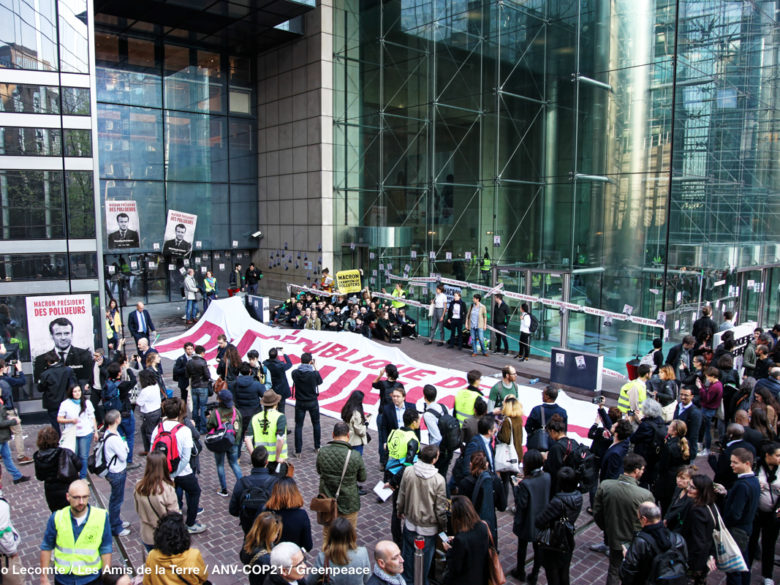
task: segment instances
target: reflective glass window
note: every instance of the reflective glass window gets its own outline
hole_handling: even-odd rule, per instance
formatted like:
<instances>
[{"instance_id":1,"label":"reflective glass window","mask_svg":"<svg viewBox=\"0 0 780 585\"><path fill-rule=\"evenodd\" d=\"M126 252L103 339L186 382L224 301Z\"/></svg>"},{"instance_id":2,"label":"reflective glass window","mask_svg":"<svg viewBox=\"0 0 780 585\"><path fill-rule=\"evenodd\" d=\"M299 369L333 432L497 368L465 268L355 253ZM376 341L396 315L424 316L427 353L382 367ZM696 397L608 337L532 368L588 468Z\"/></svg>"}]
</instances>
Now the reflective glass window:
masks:
<instances>
[{"instance_id":1,"label":"reflective glass window","mask_svg":"<svg viewBox=\"0 0 780 585\"><path fill-rule=\"evenodd\" d=\"M156 242L162 250L166 216L164 183L160 181L127 181L101 180L101 192L107 200L136 200L138 215L138 225L140 248L148 250L152 250Z\"/></svg>"},{"instance_id":2,"label":"reflective glass window","mask_svg":"<svg viewBox=\"0 0 780 585\"><path fill-rule=\"evenodd\" d=\"M91 130L79 129L64 129L65 156L74 157L92 157L92 139Z\"/></svg>"},{"instance_id":3,"label":"reflective glass window","mask_svg":"<svg viewBox=\"0 0 780 585\"><path fill-rule=\"evenodd\" d=\"M0 147L3 155L24 156L60 156L62 152L62 131L58 128L7 127L0 127Z\"/></svg>"},{"instance_id":4,"label":"reflective glass window","mask_svg":"<svg viewBox=\"0 0 780 585\"><path fill-rule=\"evenodd\" d=\"M59 20L60 66L62 72L89 73L89 53L90 49L88 35L88 8L86 0L58 0Z\"/></svg>"},{"instance_id":5,"label":"reflective glass window","mask_svg":"<svg viewBox=\"0 0 780 585\"><path fill-rule=\"evenodd\" d=\"M219 247L231 247L228 227L230 212L226 205L228 194L228 186L224 184L198 183L183 183L169 182L167 186L167 196L168 208L195 214L198 218L194 240L201 241L203 249L213 249Z\"/></svg>"},{"instance_id":6,"label":"reflective glass window","mask_svg":"<svg viewBox=\"0 0 780 585\"><path fill-rule=\"evenodd\" d=\"M222 117L166 111L166 138L168 142L166 150L166 159L167 179L171 181L210 181L218 182L227 181L227 158L226 119Z\"/></svg>"},{"instance_id":7,"label":"reflective glass window","mask_svg":"<svg viewBox=\"0 0 780 585\"><path fill-rule=\"evenodd\" d=\"M43 70L49 71L58 69L57 22L55 0L42 0L34 3L18 1L0 3L0 68Z\"/></svg>"},{"instance_id":8,"label":"reflective glass window","mask_svg":"<svg viewBox=\"0 0 780 585\"><path fill-rule=\"evenodd\" d=\"M94 211L94 198L93 173L88 171L66 171L66 194L68 206L68 237L73 239L86 238L94 238L96 233Z\"/></svg>"},{"instance_id":9,"label":"reflective glass window","mask_svg":"<svg viewBox=\"0 0 780 585\"><path fill-rule=\"evenodd\" d=\"M133 179L163 179L162 116L160 110L103 104L98 105L98 120L100 152L100 174L102 178Z\"/></svg>"},{"instance_id":10,"label":"reflective glass window","mask_svg":"<svg viewBox=\"0 0 780 585\"><path fill-rule=\"evenodd\" d=\"M62 90L62 113L66 115L90 115L91 111L90 96L90 90L86 88L68 88L64 87Z\"/></svg>"},{"instance_id":11,"label":"reflective glass window","mask_svg":"<svg viewBox=\"0 0 780 585\"><path fill-rule=\"evenodd\" d=\"M1 83L0 88L0 112L27 113L58 114L60 110L60 88L53 86L45 86L5 83Z\"/></svg>"},{"instance_id":12,"label":"reflective glass window","mask_svg":"<svg viewBox=\"0 0 780 585\"><path fill-rule=\"evenodd\" d=\"M3 210L0 214L0 240L32 239L52 239L65 237L62 171L0 170L0 206Z\"/></svg>"}]
</instances>

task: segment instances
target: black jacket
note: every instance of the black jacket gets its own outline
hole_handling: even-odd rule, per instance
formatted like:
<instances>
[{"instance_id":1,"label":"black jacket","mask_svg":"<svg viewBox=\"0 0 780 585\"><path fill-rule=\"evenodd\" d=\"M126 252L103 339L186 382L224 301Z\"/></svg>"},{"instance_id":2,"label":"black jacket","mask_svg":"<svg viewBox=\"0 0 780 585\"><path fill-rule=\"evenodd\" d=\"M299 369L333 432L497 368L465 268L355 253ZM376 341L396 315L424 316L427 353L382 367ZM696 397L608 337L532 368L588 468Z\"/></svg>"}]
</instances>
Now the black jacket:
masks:
<instances>
[{"instance_id":1,"label":"black jacket","mask_svg":"<svg viewBox=\"0 0 780 585\"><path fill-rule=\"evenodd\" d=\"M688 552L685 540L678 534L670 531L660 523L645 526L634 538L623 561L620 571L622 585L642 585L648 582L652 561L659 553L673 547L679 549L685 558L688 558Z\"/></svg>"},{"instance_id":2,"label":"black jacket","mask_svg":"<svg viewBox=\"0 0 780 585\"><path fill-rule=\"evenodd\" d=\"M712 454L707 461L715 472L713 481L722 484L728 491L738 479L736 475L731 468L730 463L730 457L734 450L738 448L744 448L751 452L755 459L756 453L754 447L748 442L744 440L739 440L729 445L727 444L717 459Z\"/></svg>"},{"instance_id":3,"label":"black jacket","mask_svg":"<svg viewBox=\"0 0 780 585\"><path fill-rule=\"evenodd\" d=\"M279 359L273 360L268 359L263 362L271 376L272 389L284 399L290 398L292 393L286 375L286 371L292 368L292 363L288 355L284 354L284 361Z\"/></svg>"},{"instance_id":4,"label":"black jacket","mask_svg":"<svg viewBox=\"0 0 780 585\"><path fill-rule=\"evenodd\" d=\"M715 525L713 517L717 518L716 506L711 506L709 511L707 506L692 505L689 509L683 524L681 533L687 544L689 569L693 571L705 571L708 557L715 554L714 540L712 534Z\"/></svg>"},{"instance_id":5,"label":"black jacket","mask_svg":"<svg viewBox=\"0 0 780 585\"><path fill-rule=\"evenodd\" d=\"M551 499L549 503L536 518L535 524L537 529L541 530L550 527L560 519L565 518L573 525L574 525L582 509L583 501L582 494L576 491L574 492L562 492L557 494ZM568 543L569 551L574 551L574 536L572 533Z\"/></svg>"},{"instance_id":6,"label":"black jacket","mask_svg":"<svg viewBox=\"0 0 780 585\"><path fill-rule=\"evenodd\" d=\"M631 437L630 441L634 446L634 452L644 458L646 462L646 467L643 476L642 483L652 484L655 479L657 463L658 463L664 443L667 430L667 426L664 422L661 417L645 417L641 422L637 429Z\"/></svg>"},{"instance_id":7,"label":"black jacket","mask_svg":"<svg viewBox=\"0 0 780 585\"><path fill-rule=\"evenodd\" d=\"M137 310L134 310L129 313L127 321L128 328L131 334L135 338L142 334L139 331L140 324L138 321L138 314ZM156 330L148 310L144 309L143 314L147 332L146 334L148 337L149 332Z\"/></svg>"},{"instance_id":8,"label":"black jacket","mask_svg":"<svg viewBox=\"0 0 780 585\"><path fill-rule=\"evenodd\" d=\"M58 410L62 401L65 399L69 385L77 383L74 374L70 367L58 363L51 366L42 373L38 385L38 389L42 394L42 403L44 408L48 410Z\"/></svg>"},{"instance_id":9,"label":"black jacket","mask_svg":"<svg viewBox=\"0 0 780 585\"><path fill-rule=\"evenodd\" d=\"M692 404L680 414L680 405L679 403L675 411L674 419L680 420L686 423L687 429L686 436L693 439L689 441L690 455L690 460L694 461L696 457L698 447L696 438L698 438L702 422L702 414L699 408Z\"/></svg>"},{"instance_id":10,"label":"black jacket","mask_svg":"<svg viewBox=\"0 0 780 585\"><path fill-rule=\"evenodd\" d=\"M191 388L201 388L208 387L211 377L206 360L202 357L196 354L187 364L185 370L189 380Z\"/></svg>"},{"instance_id":11,"label":"black jacket","mask_svg":"<svg viewBox=\"0 0 780 585\"><path fill-rule=\"evenodd\" d=\"M230 390L232 391L235 405L244 417L248 413L255 414L261 410L260 399L267 388L251 375L239 375L236 379L230 386Z\"/></svg>"},{"instance_id":12,"label":"black jacket","mask_svg":"<svg viewBox=\"0 0 780 585\"><path fill-rule=\"evenodd\" d=\"M718 330L718 328L713 320L709 317L701 317L693 323L692 332L692 336L698 340L700 334L705 333L703 332L708 329L713 336Z\"/></svg>"},{"instance_id":13,"label":"black jacket","mask_svg":"<svg viewBox=\"0 0 780 585\"><path fill-rule=\"evenodd\" d=\"M551 481L549 474L537 469L521 481L514 489L515 512L512 531L520 540L533 541L538 533L535 524L537 515L544 510L549 502L549 497Z\"/></svg>"},{"instance_id":14,"label":"black jacket","mask_svg":"<svg viewBox=\"0 0 780 585\"><path fill-rule=\"evenodd\" d=\"M312 366L306 364L302 364L297 369L293 370L292 375L295 391L296 406L311 406L317 403L319 393L318 386L323 383L320 373Z\"/></svg>"},{"instance_id":15,"label":"black jacket","mask_svg":"<svg viewBox=\"0 0 780 585\"><path fill-rule=\"evenodd\" d=\"M395 406L391 401L382 408L383 421L382 422L385 436L389 436L390 432L395 429L400 428L397 423L397 419L395 411ZM405 410L415 410L415 405L412 403L404 401Z\"/></svg>"},{"instance_id":16,"label":"black jacket","mask_svg":"<svg viewBox=\"0 0 780 585\"><path fill-rule=\"evenodd\" d=\"M372 383L372 388L379 390L380 399L378 408L381 410L386 405L391 402L390 395L393 389L397 387L404 388L403 384L397 381L398 380L392 381L387 379L383 379L379 381Z\"/></svg>"},{"instance_id":17,"label":"black jacket","mask_svg":"<svg viewBox=\"0 0 780 585\"><path fill-rule=\"evenodd\" d=\"M496 304L493 310L493 322L494 326L499 326L508 325L509 321L509 307L506 302L502 301L500 305Z\"/></svg>"},{"instance_id":18,"label":"black jacket","mask_svg":"<svg viewBox=\"0 0 780 585\"><path fill-rule=\"evenodd\" d=\"M191 358L189 358L185 353L177 358L173 367L173 380L177 382L180 390L185 391L189 385L190 381L186 371L186 367Z\"/></svg>"},{"instance_id":19,"label":"black jacket","mask_svg":"<svg viewBox=\"0 0 780 585\"><path fill-rule=\"evenodd\" d=\"M259 487L265 489L269 498L273 487L279 478L277 476L270 474L267 468L255 468L253 467L250 474L244 476L235 483L229 504L229 512L231 516L240 517L242 500L246 491L253 487ZM252 525L246 526L242 521L242 527L245 535Z\"/></svg>"},{"instance_id":20,"label":"black jacket","mask_svg":"<svg viewBox=\"0 0 780 585\"><path fill-rule=\"evenodd\" d=\"M75 453L66 449L59 447L36 451L33 456L36 479L45 483L62 485L64 493L71 482L77 478L70 480L59 480L58 476L59 460L61 452L66 451L71 459L75 470L80 470L82 465L81 460Z\"/></svg>"},{"instance_id":21,"label":"black jacket","mask_svg":"<svg viewBox=\"0 0 780 585\"><path fill-rule=\"evenodd\" d=\"M680 370L679 366L683 353L682 342L672 347L667 354L666 363L667 364L672 366L678 379L681 379L687 372L691 372L693 367L691 363L686 363L688 370ZM692 362L693 352L693 348L688 353L690 359Z\"/></svg>"},{"instance_id":22,"label":"black jacket","mask_svg":"<svg viewBox=\"0 0 780 585\"><path fill-rule=\"evenodd\" d=\"M470 531L457 533L450 543L451 547L446 553L446 569L444 581L445 585L470 585L488 583L488 549L489 545L488 526L480 520Z\"/></svg>"},{"instance_id":23,"label":"black jacket","mask_svg":"<svg viewBox=\"0 0 780 585\"><path fill-rule=\"evenodd\" d=\"M465 322L466 317L467 309L465 302L461 300L457 301L452 300L454 301L448 305L447 313L446 317L446 321L450 321L453 320L453 308L455 304L460 304L460 318L455 320L461 322L461 323Z\"/></svg>"}]
</instances>

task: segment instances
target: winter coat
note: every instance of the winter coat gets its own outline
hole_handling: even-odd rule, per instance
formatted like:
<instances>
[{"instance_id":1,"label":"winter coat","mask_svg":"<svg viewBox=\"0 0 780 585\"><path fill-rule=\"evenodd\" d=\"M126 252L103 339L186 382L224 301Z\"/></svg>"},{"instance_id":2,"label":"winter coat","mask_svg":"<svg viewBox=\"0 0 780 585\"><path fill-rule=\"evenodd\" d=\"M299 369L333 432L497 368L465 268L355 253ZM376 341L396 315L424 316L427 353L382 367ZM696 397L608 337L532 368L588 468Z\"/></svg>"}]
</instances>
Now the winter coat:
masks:
<instances>
[{"instance_id":1,"label":"winter coat","mask_svg":"<svg viewBox=\"0 0 780 585\"><path fill-rule=\"evenodd\" d=\"M640 482L649 485L655 482L657 472L657 466L667 431L667 426L661 417L644 417L637 429L631 437L630 440L634 447L634 453L642 456L646 462L646 467Z\"/></svg>"},{"instance_id":2,"label":"winter coat","mask_svg":"<svg viewBox=\"0 0 780 585\"><path fill-rule=\"evenodd\" d=\"M295 388L295 392L296 406L306 407L310 407L316 404L318 399L318 386L322 384L323 380L320 374L314 367L309 364L301 364L297 369L293 370L291 375Z\"/></svg>"},{"instance_id":3,"label":"winter coat","mask_svg":"<svg viewBox=\"0 0 780 585\"><path fill-rule=\"evenodd\" d=\"M251 375L239 375L233 383L231 389L236 407L241 413L243 417L250 416L262 410L260 403L260 399L267 388Z\"/></svg>"},{"instance_id":4,"label":"winter coat","mask_svg":"<svg viewBox=\"0 0 780 585\"><path fill-rule=\"evenodd\" d=\"M81 459L70 450L59 447L36 451L33 456L36 479L43 482L47 502L52 512L67 505L66 494L70 483L77 478L82 465ZM73 478L64 480L58 479L58 473L60 453L66 450L77 475Z\"/></svg>"},{"instance_id":5,"label":"winter coat","mask_svg":"<svg viewBox=\"0 0 780 585\"><path fill-rule=\"evenodd\" d=\"M560 519L565 517L572 525L574 525L581 511L583 503L582 493L576 492L561 492L555 495L544 509L537 517L535 523L535 527L540 530L550 527ZM571 535L568 551L574 551L574 535Z\"/></svg>"},{"instance_id":6,"label":"winter coat","mask_svg":"<svg viewBox=\"0 0 780 585\"><path fill-rule=\"evenodd\" d=\"M471 585L488 583L488 552L489 544L488 529L483 522L478 522L471 530L456 534L450 543L451 547L446 553L446 568L444 580L444 585Z\"/></svg>"},{"instance_id":7,"label":"winter coat","mask_svg":"<svg viewBox=\"0 0 780 585\"><path fill-rule=\"evenodd\" d=\"M273 391L280 395L283 400L291 397L291 392L287 378L286 371L292 368L292 363L288 355L284 354L283 357L284 361L279 359L271 360L269 359L264 361L263 364L267 369L271 376L271 380Z\"/></svg>"},{"instance_id":8,"label":"winter coat","mask_svg":"<svg viewBox=\"0 0 780 585\"><path fill-rule=\"evenodd\" d=\"M335 497L338 488L347 455L351 450L351 454L344 477L338 499L338 513L343 515L351 514L360 510L360 497L358 491L358 483L366 481L367 475L364 461L360 453L351 449L350 445L345 441L334 440L321 448L317 456L316 470L320 478L319 487L319 493L329 497Z\"/></svg>"},{"instance_id":9,"label":"winter coat","mask_svg":"<svg viewBox=\"0 0 780 585\"><path fill-rule=\"evenodd\" d=\"M530 542L535 540L537 533L535 522L538 514L545 509L549 502L551 479L549 474L538 468L514 487L515 512L512 531L519 539Z\"/></svg>"},{"instance_id":10,"label":"winter coat","mask_svg":"<svg viewBox=\"0 0 780 585\"><path fill-rule=\"evenodd\" d=\"M649 582L652 562L659 552L674 547L680 550L685 558L689 557L685 541L680 535L670 531L659 522L644 527L634 538L626 554L620 570L622 585L642 585ZM655 543L648 542L648 538Z\"/></svg>"},{"instance_id":11,"label":"winter coat","mask_svg":"<svg viewBox=\"0 0 780 585\"><path fill-rule=\"evenodd\" d=\"M620 550L623 543L630 542L635 532L641 529L636 513L640 504L646 501L654 501L652 493L644 488L639 487L637 480L624 474L616 480L607 480L601 483L597 491L595 502L593 507L594 517L597 524L607 535L610 546L615 551Z\"/></svg>"},{"instance_id":12,"label":"winter coat","mask_svg":"<svg viewBox=\"0 0 780 585\"><path fill-rule=\"evenodd\" d=\"M425 463L419 460L404 470L397 496L397 511L399 515L403 513L408 528L421 534L431 536L441 531L446 531L447 525L447 512L448 506L445 482L444 478L433 464ZM413 529L409 524L415 525Z\"/></svg>"},{"instance_id":13,"label":"winter coat","mask_svg":"<svg viewBox=\"0 0 780 585\"><path fill-rule=\"evenodd\" d=\"M687 543L688 553L689 571L703 571L707 569L706 563L709 556L715 554L715 547L712 532L715 526L713 518L717 519L717 512L714 506L691 505L683 522L681 534Z\"/></svg>"}]
</instances>

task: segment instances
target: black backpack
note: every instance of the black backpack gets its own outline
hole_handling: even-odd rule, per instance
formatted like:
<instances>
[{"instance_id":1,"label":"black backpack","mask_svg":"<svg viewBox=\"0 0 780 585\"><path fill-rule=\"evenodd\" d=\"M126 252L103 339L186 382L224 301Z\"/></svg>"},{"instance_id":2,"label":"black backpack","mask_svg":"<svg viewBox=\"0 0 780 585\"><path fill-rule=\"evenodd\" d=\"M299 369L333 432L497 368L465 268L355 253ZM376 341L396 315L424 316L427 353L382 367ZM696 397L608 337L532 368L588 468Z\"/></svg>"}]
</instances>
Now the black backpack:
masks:
<instances>
[{"instance_id":1,"label":"black backpack","mask_svg":"<svg viewBox=\"0 0 780 585\"><path fill-rule=\"evenodd\" d=\"M588 493L595 484L598 478L599 467L596 459L592 452L586 447L571 439L568 439L568 445L563 459L564 465L572 467L575 471L578 482L578 488L581 493Z\"/></svg>"},{"instance_id":2,"label":"black backpack","mask_svg":"<svg viewBox=\"0 0 780 585\"><path fill-rule=\"evenodd\" d=\"M257 517L263 510L270 494L267 488L255 485L249 485L242 494L240 506L239 517L242 529L247 533Z\"/></svg>"},{"instance_id":3,"label":"black backpack","mask_svg":"<svg viewBox=\"0 0 780 585\"><path fill-rule=\"evenodd\" d=\"M437 420L437 425L442 437L440 447L450 453L454 452L460 445L461 441L461 431L459 422L454 416L450 415L446 406L442 405L443 413L433 409L425 412L430 412Z\"/></svg>"},{"instance_id":4,"label":"black backpack","mask_svg":"<svg viewBox=\"0 0 780 585\"><path fill-rule=\"evenodd\" d=\"M533 314L529 313L530 318L531 322L529 326L529 330L531 334L535 333L538 329L539 325L539 321L538 320Z\"/></svg>"},{"instance_id":5,"label":"black backpack","mask_svg":"<svg viewBox=\"0 0 780 585\"><path fill-rule=\"evenodd\" d=\"M688 564L685 555L676 547L672 544L665 550L660 550L655 540L648 536L644 533L640 532L636 537L643 539L650 545L653 556L647 581L648 584L663 585L686 585Z\"/></svg>"}]
</instances>

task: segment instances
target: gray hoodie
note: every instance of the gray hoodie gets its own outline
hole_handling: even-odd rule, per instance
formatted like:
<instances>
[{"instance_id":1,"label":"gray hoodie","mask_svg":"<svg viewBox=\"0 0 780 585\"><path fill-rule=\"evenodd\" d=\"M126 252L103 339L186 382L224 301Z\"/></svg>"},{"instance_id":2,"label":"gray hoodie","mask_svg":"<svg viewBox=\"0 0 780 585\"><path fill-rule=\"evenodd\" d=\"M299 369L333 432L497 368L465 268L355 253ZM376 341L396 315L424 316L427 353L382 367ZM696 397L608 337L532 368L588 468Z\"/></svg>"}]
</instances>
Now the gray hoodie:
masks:
<instances>
[{"instance_id":1,"label":"gray hoodie","mask_svg":"<svg viewBox=\"0 0 780 585\"><path fill-rule=\"evenodd\" d=\"M433 464L428 464L419 460L405 469L400 484L397 502L398 513L404 516L406 529L425 536L432 536L446 529L447 519L447 501L445 481Z\"/></svg>"}]
</instances>

